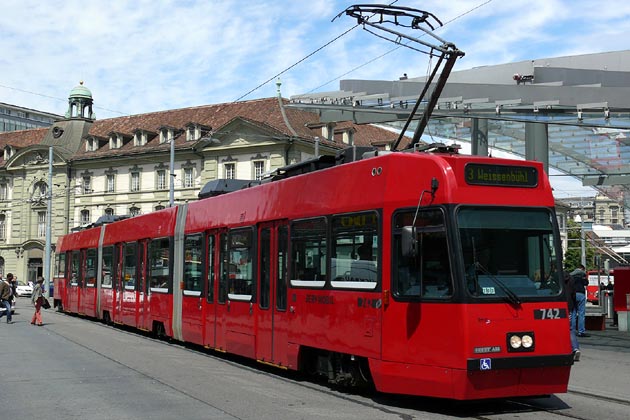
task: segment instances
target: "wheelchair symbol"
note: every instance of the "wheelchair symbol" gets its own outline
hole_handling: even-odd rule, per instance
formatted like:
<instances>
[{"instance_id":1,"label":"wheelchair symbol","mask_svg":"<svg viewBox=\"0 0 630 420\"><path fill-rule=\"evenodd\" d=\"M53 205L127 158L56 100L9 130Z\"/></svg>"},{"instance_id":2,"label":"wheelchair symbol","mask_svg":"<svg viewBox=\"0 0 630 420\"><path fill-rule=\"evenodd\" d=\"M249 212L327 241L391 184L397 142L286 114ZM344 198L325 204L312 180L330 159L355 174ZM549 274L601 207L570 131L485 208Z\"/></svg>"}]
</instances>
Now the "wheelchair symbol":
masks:
<instances>
[{"instance_id":1,"label":"wheelchair symbol","mask_svg":"<svg viewBox=\"0 0 630 420\"><path fill-rule=\"evenodd\" d=\"M483 358L485 359L480 359L480 370L491 370L491 359L489 358Z\"/></svg>"}]
</instances>

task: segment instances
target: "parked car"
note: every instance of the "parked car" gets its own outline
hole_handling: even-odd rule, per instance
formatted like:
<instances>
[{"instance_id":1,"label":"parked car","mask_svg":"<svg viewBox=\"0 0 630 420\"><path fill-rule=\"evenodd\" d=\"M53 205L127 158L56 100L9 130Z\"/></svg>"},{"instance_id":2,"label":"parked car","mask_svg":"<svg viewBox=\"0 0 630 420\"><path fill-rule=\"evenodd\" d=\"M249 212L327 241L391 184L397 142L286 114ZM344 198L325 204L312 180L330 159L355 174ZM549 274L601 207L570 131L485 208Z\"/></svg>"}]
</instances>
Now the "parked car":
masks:
<instances>
[{"instance_id":1,"label":"parked car","mask_svg":"<svg viewBox=\"0 0 630 420\"><path fill-rule=\"evenodd\" d=\"M11 306L11 313L13 314L15 311L15 300L13 300ZM5 309L4 305L0 305L0 314L4 314L6 311L6 307Z\"/></svg>"},{"instance_id":2,"label":"parked car","mask_svg":"<svg viewBox=\"0 0 630 420\"><path fill-rule=\"evenodd\" d=\"M33 291L33 287L30 285L22 283L19 283L16 287L16 295L19 297L29 297L32 295Z\"/></svg>"}]
</instances>

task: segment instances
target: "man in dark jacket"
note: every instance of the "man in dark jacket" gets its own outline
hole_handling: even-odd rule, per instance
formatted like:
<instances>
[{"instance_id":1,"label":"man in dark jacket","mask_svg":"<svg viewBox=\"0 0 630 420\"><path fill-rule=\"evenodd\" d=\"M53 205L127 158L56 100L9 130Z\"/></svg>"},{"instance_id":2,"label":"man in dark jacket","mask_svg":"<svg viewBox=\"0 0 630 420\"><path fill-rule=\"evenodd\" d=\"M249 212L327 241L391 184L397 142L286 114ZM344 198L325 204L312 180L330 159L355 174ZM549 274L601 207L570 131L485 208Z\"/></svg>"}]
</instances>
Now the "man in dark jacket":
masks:
<instances>
[{"instance_id":1,"label":"man in dark jacket","mask_svg":"<svg viewBox=\"0 0 630 420\"><path fill-rule=\"evenodd\" d=\"M565 291L568 305L570 328L570 334L572 349L574 357L574 361L579 361L581 353L579 349L579 344L576 333L575 328L576 306L576 294L574 289L573 280L568 272L563 271L564 279Z\"/></svg>"},{"instance_id":2,"label":"man in dark jacket","mask_svg":"<svg viewBox=\"0 0 630 420\"><path fill-rule=\"evenodd\" d=\"M10 300L12 295L12 291L11 284L6 280L0 280L0 302L6 309L7 320L7 324L11 324L12 322L11 305ZM5 313L0 313L0 319L4 314Z\"/></svg>"},{"instance_id":3,"label":"man in dark jacket","mask_svg":"<svg viewBox=\"0 0 630 420\"><path fill-rule=\"evenodd\" d=\"M578 337L590 337L585 331L586 298L586 287L588 284L588 280L586 274L584 265L580 265L575 270L570 273L571 277L573 280L573 284L576 296L576 306L574 312L577 315L571 318L571 328L575 331L576 323L576 317L577 319L577 327Z\"/></svg>"}]
</instances>

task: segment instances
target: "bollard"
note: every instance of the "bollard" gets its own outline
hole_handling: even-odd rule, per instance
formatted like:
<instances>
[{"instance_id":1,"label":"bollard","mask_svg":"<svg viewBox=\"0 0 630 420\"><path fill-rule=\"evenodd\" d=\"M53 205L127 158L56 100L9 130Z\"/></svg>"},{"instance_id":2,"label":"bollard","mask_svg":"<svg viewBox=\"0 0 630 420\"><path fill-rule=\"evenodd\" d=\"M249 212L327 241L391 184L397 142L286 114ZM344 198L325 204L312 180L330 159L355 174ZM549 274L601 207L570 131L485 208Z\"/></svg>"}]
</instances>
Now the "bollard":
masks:
<instances>
[{"instance_id":1,"label":"bollard","mask_svg":"<svg viewBox=\"0 0 630 420\"><path fill-rule=\"evenodd\" d=\"M604 295L604 309L606 314L606 318L609 319L613 319L614 317L613 293L609 291L606 291Z\"/></svg>"}]
</instances>

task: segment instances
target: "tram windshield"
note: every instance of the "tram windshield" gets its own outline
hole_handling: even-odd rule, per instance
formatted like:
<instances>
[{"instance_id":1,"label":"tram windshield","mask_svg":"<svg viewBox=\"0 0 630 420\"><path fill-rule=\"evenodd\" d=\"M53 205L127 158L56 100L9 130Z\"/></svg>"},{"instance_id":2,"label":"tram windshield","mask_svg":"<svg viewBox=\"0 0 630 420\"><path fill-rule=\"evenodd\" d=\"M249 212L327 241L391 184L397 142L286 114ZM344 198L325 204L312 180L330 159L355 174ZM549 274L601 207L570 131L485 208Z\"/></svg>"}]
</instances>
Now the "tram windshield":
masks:
<instances>
[{"instance_id":1,"label":"tram windshield","mask_svg":"<svg viewBox=\"0 0 630 420\"><path fill-rule=\"evenodd\" d=\"M463 207L456 213L464 265L467 290L471 295L482 298L502 298L514 303L519 303L522 298L557 295L561 289L561 278L558 274L557 255L553 232L554 215L547 209L475 208Z\"/></svg>"}]
</instances>

